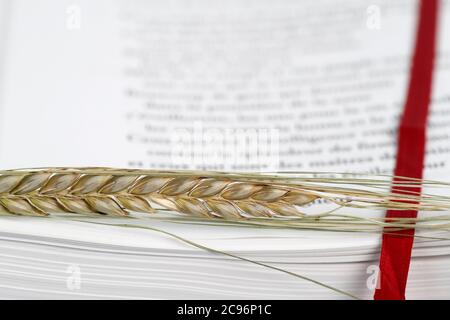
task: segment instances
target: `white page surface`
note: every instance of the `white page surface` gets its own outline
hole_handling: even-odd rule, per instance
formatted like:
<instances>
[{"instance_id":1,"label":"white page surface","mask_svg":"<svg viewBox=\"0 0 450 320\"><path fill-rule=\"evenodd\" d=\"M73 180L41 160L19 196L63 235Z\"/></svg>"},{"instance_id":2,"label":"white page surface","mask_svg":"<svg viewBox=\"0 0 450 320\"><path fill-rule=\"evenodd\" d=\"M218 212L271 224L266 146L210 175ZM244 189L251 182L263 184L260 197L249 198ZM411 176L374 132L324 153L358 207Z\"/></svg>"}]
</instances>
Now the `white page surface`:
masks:
<instances>
[{"instance_id":1,"label":"white page surface","mask_svg":"<svg viewBox=\"0 0 450 320\"><path fill-rule=\"evenodd\" d=\"M27 1L14 2L11 19L6 63L0 150L0 164L5 168L73 165L234 170L283 170L391 172L394 162L397 118L402 108L407 88L409 62L413 41L416 6L412 1L397 1L372 5L368 2L351 1L339 6L325 0L316 3L285 1L275 5L265 1L245 5L239 2L174 2L169 5L156 1L82 1L74 6L69 3L47 0L38 5ZM447 164L449 139L447 113L448 44L445 28L441 28L440 59L430 129L427 162L427 173L448 171Z\"/></svg>"}]
</instances>

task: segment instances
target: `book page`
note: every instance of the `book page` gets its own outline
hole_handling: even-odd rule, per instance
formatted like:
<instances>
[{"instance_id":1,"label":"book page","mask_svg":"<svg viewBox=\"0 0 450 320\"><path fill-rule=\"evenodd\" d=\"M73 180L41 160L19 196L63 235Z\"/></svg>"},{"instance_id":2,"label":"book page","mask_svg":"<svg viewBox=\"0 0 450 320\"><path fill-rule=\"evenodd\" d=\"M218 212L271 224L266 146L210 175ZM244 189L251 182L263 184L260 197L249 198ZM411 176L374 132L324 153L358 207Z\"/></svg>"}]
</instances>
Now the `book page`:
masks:
<instances>
[{"instance_id":1,"label":"book page","mask_svg":"<svg viewBox=\"0 0 450 320\"><path fill-rule=\"evenodd\" d=\"M0 164L5 168L75 165L253 171L320 171L392 173L395 153L396 127L406 94L410 58L415 30L416 3L412 1L348 1L338 5L331 1L282 1L276 4L268 1L232 1L225 4L219 1L113 1L81 1L76 6L66 2L46 0L38 5L28 1L14 1L6 61L0 140ZM442 27L428 144L427 173L448 171L449 134L448 90L444 85L449 75L447 28Z\"/></svg>"}]
</instances>

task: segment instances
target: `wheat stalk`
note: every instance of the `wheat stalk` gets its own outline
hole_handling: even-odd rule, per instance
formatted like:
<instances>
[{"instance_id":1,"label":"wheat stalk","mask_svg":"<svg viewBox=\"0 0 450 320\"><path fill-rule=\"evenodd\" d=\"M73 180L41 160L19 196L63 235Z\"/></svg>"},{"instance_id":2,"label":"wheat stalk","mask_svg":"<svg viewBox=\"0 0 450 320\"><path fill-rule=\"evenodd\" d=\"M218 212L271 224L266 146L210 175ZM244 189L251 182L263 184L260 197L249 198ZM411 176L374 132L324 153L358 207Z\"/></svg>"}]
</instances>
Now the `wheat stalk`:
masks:
<instances>
[{"instance_id":1,"label":"wheat stalk","mask_svg":"<svg viewBox=\"0 0 450 320\"><path fill-rule=\"evenodd\" d=\"M62 212L86 214L100 214L126 216L132 211L153 213L157 209L164 209L202 218L221 218L229 220L239 220L253 218L304 218L301 207L319 199L331 201L341 206L379 208L430 210L448 210L450 201L448 197L428 195L406 194L397 194L385 190L388 185L386 179L331 178L313 177L306 178L293 174L276 175L185 171L161 171L103 168L44 168L40 169L14 170L0 171L0 213L39 216ZM418 183L442 187L447 185L436 182L426 182L405 178L397 185L417 186Z\"/></svg>"}]
</instances>

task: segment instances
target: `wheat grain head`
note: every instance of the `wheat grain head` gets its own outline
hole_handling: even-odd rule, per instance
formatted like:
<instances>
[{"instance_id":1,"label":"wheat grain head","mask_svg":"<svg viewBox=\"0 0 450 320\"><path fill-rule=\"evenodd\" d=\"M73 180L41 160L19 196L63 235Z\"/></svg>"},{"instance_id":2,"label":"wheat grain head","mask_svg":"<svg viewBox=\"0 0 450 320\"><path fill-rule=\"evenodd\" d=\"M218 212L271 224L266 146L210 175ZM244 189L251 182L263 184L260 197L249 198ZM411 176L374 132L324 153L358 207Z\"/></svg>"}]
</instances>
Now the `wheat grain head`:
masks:
<instances>
[{"instance_id":1,"label":"wheat grain head","mask_svg":"<svg viewBox=\"0 0 450 320\"><path fill-rule=\"evenodd\" d=\"M240 219L256 217L303 217L300 207L322 198L344 206L407 209L445 209L449 199L429 198L419 199L417 195L400 195L349 188L343 183L337 187L324 184L311 184L311 179L290 179L285 176L249 174L228 174L212 172L182 171L163 171L99 168L44 168L25 170L10 170L0 171L0 214L9 214L41 216L60 212L125 216L131 211L152 213L161 208L194 216L211 218Z\"/></svg>"}]
</instances>

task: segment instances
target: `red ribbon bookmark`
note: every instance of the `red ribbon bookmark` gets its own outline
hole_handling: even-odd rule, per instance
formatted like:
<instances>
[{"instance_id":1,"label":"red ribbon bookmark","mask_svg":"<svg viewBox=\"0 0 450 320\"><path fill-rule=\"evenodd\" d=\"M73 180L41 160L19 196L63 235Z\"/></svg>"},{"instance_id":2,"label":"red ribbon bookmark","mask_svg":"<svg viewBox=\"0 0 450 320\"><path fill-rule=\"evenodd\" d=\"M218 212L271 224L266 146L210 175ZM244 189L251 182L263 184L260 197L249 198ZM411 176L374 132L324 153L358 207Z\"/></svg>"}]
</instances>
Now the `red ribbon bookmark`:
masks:
<instances>
[{"instance_id":1,"label":"red ribbon bookmark","mask_svg":"<svg viewBox=\"0 0 450 320\"><path fill-rule=\"evenodd\" d=\"M399 127L395 175L414 178L422 178L423 172L425 153L427 119L431 93L433 68L435 52L438 6L438 0L420 0L420 13L416 38L415 49L413 58L407 97ZM375 300L404 300L414 235L414 229L397 231L395 235L383 233L380 261L380 280L374 296ZM409 217L413 218L417 217L417 211L413 210L402 211L388 210L385 218ZM421 187L398 187L391 189L399 193L412 192L421 192ZM401 178L394 178L394 182L400 182Z\"/></svg>"}]
</instances>

